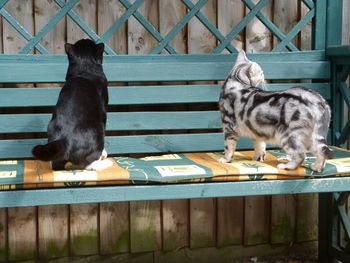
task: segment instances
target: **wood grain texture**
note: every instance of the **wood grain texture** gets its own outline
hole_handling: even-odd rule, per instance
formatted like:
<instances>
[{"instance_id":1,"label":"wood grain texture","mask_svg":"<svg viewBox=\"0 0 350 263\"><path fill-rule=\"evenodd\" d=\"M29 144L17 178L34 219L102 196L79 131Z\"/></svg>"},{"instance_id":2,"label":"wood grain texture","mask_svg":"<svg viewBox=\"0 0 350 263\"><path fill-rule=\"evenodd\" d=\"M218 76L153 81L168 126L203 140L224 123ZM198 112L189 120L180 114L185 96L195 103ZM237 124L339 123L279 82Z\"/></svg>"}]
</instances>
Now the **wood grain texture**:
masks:
<instances>
[{"instance_id":1,"label":"wood grain texture","mask_svg":"<svg viewBox=\"0 0 350 263\"><path fill-rule=\"evenodd\" d=\"M218 220L217 227L217 246L222 247L232 245L239 245L243 243L244 216L244 197L230 197L226 198L217 198L217 216Z\"/></svg>"},{"instance_id":2,"label":"wood grain texture","mask_svg":"<svg viewBox=\"0 0 350 263\"><path fill-rule=\"evenodd\" d=\"M250 53L267 52L271 51L272 47L272 34L256 17L246 26L246 52ZM271 20L273 12L272 9L272 1L271 1L265 5L261 12L268 18ZM253 3L256 4L260 1L257 0L252 0ZM246 13L250 11L246 8Z\"/></svg>"},{"instance_id":3,"label":"wood grain texture","mask_svg":"<svg viewBox=\"0 0 350 263\"><path fill-rule=\"evenodd\" d=\"M286 35L290 32L293 27L297 24L299 20L298 3L300 1L294 0L290 0L292 1L276 1L274 2L273 19L274 24ZM275 37L273 38L274 42L274 46L277 46L280 41ZM294 39L293 39L292 43L296 45L299 41L298 40L298 36ZM286 47L281 51L287 51Z\"/></svg>"},{"instance_id":4,"label":"wood grain texture","mask_svg":"<svg viewBox=\"0 0 350 263\"><path fill-rule=\"evenodd\" d=\"M312 46L312 21L308 22L305 27L301 30L300 35L300 50L311 50ZM309 10L309 8L304 5L306 4L301 4L300 7L300 16L303 17L306 15Z\"/></svg>"},{"instance_id":5,"label":"wood grain texture","mask_svg":"<svg viewBox=\"0 0 350 263\"><path fill-rule=\"evenodd\" d=\"M7 242L8 238L8 223L7 208L1 208L0 211L0 262L4 262L7 260L8 250Z\"/></svg>"},{"instance_id":6,"label":"wood grain texture","mask_svg":"<svg viewBox=\"0 0 350 263\"><path fill-rule=\"evenodd\" d=\"M79 16L90 28L96 32L97 31L97 27L96 8L97 10L96 0L85 0L79 2L75 5L73 9ZM79 40L83 38L89 38L75 22L69 17L67 17L67 42L72 43L74 43Z\"/></svg>"},{"instance_id":7,"label":"wood grain texture","mask_svg":"<svg viewBox=\"0 0 350 263\"><path fill-rule=\"evenodd\" d=\"M99 236L98 225L98 216L99 208L98 204L83 204L81 205L74 205L70 206L70 230L71 254L76 256L81 255L93 255L99 253L98 234ZM96 0L88 0L84 1L80 1L73 9L90 28L96 32L97 28L97 14L96 9L97 7ZM87 38L87 36L76 24L71 18L67 17L67 42L74 43L83 38Z\"/></svg>"},{"instance_id":8,"label":"wood grain texture","mask_svg":"<svg viewBox=\"0 0 350 263\"><path fill-rule=\"evenodd\" d=\"M22 207L20 208L8 208L8 248L9 246L8 255L8 260L34 260L37 256L37 207Z\"/></svg>"},{"instance_id":9,"label":"wood grain texture","mask_svg":"<svg viewBox=\"0 0 350 263\"><path fill-rule=\"evenodd\" d=\"M40 42L49 52L51 54L65 54L64 46L66 33L66 19L64 18L54 26L43 38ZM61 8L56 4L52 1L34 0L34 8L35 30L35 34L37 34L56 14Z\"/></svg>"},{"instance_id":10,"label":"wood grain texture","mask_svg":"<svg viewBox=\"0 0 350 263\"><path fill-rule=\"evenodd\" d=\"M133 17L128 18L128 54L148 54L159 42L153 38L143 26L139 24L139 22ZM154 0L147 0L143 4L138 10L155 28L158 28L158 1ZM135 3L135 0L132 0L131 3Z\"/></svg>"},{"instance_id":11,"label":"wood grain texture","mask_svg":"<svg viewBox=\"0 0 350 263\"><path fill-rule=\"evenodd\" d=\"M186 14L186 9L185 5L179 3L179 2L171 0L163 0L159 2L159 28L161 36L166 36L170 31ZM186 27L183 27L178 33L170 42L170 43L175 49L178 53L187 54ZM164 49L162 53L168 53Z\"/></svg>"},{"instance_id":12,"label":"wood grain texture","mask_svg":"<svg viewBox=\"0 0 350 263\"><path fill-rule=\"evenodd\" d=\"M190 202L190 247L194 249L195 248L216 246L216 198L207 198L205 199L191 199Z\"/></svg>"},{"instance_id":13,"label":"wood grain texture","mask_svg":"<svg viewBox=\"0 0 350 263\"><path fill-rule=\"evenodd\" d=\"M249 245L267 243L269 239L269 228L270 206L270 197L266 196L256 196L252 197L245 197L245 209L244 238L244 244ZM272 51L272 34L256 17L246 26L246 51L249 53L255 53ZM270 1L261 11L267 18L272 19L272 2ZM255 5L260 1L254 0L252 1ZM246 13L250 11L246 8Z\"/></svg>"},{"instance_id":14,"label":"wood grain texture","mask_svg":"<svg viewBox=\"0 0 350 263\"><path fill-rule=\"evenodd\" d=\"M161 218L160 209L161 201L138 201L136 202L130 202L130 236L131 252L135 253L161 250Z\"/></svg>"},{"instance_id":15,"label":"wood grain texture","mask_svg":"<svg viewBox=\"0 0 350 263\"><path fill-rule=\"evenodd\" d=\"M33 36L34 31L34 27L33 0L11 0L6 5L6 9L18 22L22 24L27 31ZM17 54L24 46L28 41L22 37L9 23L4 21L3 26L3 48L5 54Z\"/></svg>"},{"instance_id":16,"label":"wood grain texture","mask_svg":"<svg viewBox=\"0 0 350 263\"><path fill-rule=\"evenodd\" d=\"M318 194L299 194L297 201L297 205L296 230L297 228L296 235L296 241L299 242L317 240L318 232Z\"/></svg>"},{"instance_id":17,"label":"wood grain texture","mask_svg":"<svg viewBox=\"0 0 350 263\"><path fill-rule=\"evenodd\" d=\"M38 206L38 244L39 258L44 259L48 259L60 257L65 257L69 255L69 239L68 235L69 231L69 222L68 218L69 210L67 205L57 205L53 206Z\"/></svg>"},{"instance_id":18,"label":"wood grain texture","mask_svg":"<svg viewBox=\"0 0 350 263\"><path fill-rule=\"evenodd\" d=\"M122 5L119 1L111 0L97 2L98 12L98 33L101 37L110 27L114 23L124 14L126 9ZM118 54L127 54L127 23L125 23L114 33L112 37L105 42Z\"/></svg>"},{"instance_id":19,"label":"wood grain texture","mask_svg":"<svg viewBox=\"0 0 350 263\"><path fill-rule=\"evenodd\" d=\"M163 250L166 251L176 250L183 247L188 247L189 245L189 200L163 200L162 203L162 229L163 237L162 235L163 245Z\"/></svg>"},{"instance_id":20,"label":"wood grain texture","mask_svg":"<svg viewBox=\"0 0 350 263\"><path fill-rule=\"evenodd\" d=\"M245 11L245 6L241 0L218 0L218 28L223 35L227 36L236 25L243 19ZM231 43L238 50L244 49L245 41L244 36L245 30L242 30L233 40ZM229 53L226 49L221 53Z\"/></svg>"},{"instance_id":21,"label":"wood grain texture","mask_svg":"<svg viewBox=\"0 0 350 263\"><path fill-rule=\"evenodd\" d=\"M296 202L297 196L289 195L278 195L271 197L271 235L270 242L273 244L284 244L293 243L295 238L296 218Z\"/></svg>"},{"instance_id":22,"label":"wood grain texture","mask_svg":"<svg viewBox=\"0 0 350 263\"><path fill-rule=\"evenodd\" d=\"M112 254L125 252L129 252L130 248L129 217L129 202L119 202L115 203L100 203L100 242L101 254Z\"/></svg>"},{"instance_id":23,"label":"wood grain texture","mask_svg":"<svg viewBox=\"0 0 350 263\"><path fill-rule=\"evenodd\" d=\"M71 248L70 254L73 256L94 255L99 253L99 246L98 242L99 238L98 227L98 204L79 204L75 205L70 205L70 240Z\"/></svg>"},{"instance_id":24,"label":"wood grain texture","mask_svg":"<svg viewBox=\"0 0 350 263\"><path fill-rule=\"evenodd\" d=\"M244 229L244 245L252 245L268 243L269 239L270 212L270 200L271 200L269 196L253 196L251 197L245 197L245 207L244 214L245 218Z\"/></svg>"}]
</instances>

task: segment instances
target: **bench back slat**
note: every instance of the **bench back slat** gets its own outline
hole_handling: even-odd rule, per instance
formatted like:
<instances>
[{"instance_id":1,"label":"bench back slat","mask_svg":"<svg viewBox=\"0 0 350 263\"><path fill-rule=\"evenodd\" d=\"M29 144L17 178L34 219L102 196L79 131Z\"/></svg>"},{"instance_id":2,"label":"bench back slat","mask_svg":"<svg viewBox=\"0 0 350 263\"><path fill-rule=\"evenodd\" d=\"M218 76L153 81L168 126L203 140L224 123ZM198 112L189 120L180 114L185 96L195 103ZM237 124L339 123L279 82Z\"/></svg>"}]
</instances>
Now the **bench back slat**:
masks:
<instances>
[{"instance_id":1,"label":"bench back slat","mask_svg":"<svg viewBox=\"0 0 350 263\"><path fill-rule=\"evenodd\" d=\"M214 84L212 85L188 85L154 86L138 86L116 87L109 87L109 105L129 105L154 104L196 103L218 102L221 86L221 84ZM40 107L53 106L56 104L60 88L0 88L0 108L4 107L8 108L15 107ZM272 91L284 90L291 87L300 86L311 89L318 92L329 101L330 97L330 87L328 83L279 83L277 84L265 84L265 89Z\"/></svg>"},{"instance_id":2,"label":"bench back slat","mask_svg":"<svg viewBox=\"0 0 350 263\"><path fill-rule=\"evenodd\" d=\"M108 153L120 154L137 153L156 153L179 152L188 152L199 151L203 152L210 151L222 151L224 146L224 139L222 133L197 133L195 134L161 134L125 136L106 136L105 141L105 147ZM31 158L31 148L38 144L43 144L48 141L45 139L33 139L29 140L7 140L3 142L0 148L0 159L23 158ZM239 139L238 147L241 149L248 149L252 148L252 143L250 139L243 137Z\"/></svg>"},{"instance_id":3,"label":"bench back slat","mask_svg":"<svg viewBox=\"0 0 350 263\"><path fill-rule=\"evenodd\" d=\"M166 130L189 129L220 129L222 125L221 124L220 116L218 111L186 111L182 112L117 112L108 113L107 122L107 131L125 131L148 130ZM52 114L4 114L0 116L0 123L6 123L6 125L0 125L0 133L26 133L47 132L47 126L51 118Z\"/></svg>"},{"instance_id":4,"label":"bench back slat","mask_svg":"<svg viewBox=\"0 0 350 263\"><path fill-rule=\"evenodd\" d=\"M166 55L150 56L118 56L106 57L104 64L104 70L109 81L120 81L124 82L145 81L202 81L221 80L225 79L235 60L236 55ZM18 55L14 58L4 55L0 57L0 79L2 83L39 83L64 82L65 76L67 69L67 58L61 55L41 56L22 56ZM278 54L254 54L250 56L253 60L258 62L262 67L265 73L266 79L322 79L329 78L330 74L330 64L324 59L314 60L317 56L319 59L322 53L310 51L311 52L298 52L280 56L277 61Z\"/></svg>"}]
</instances>

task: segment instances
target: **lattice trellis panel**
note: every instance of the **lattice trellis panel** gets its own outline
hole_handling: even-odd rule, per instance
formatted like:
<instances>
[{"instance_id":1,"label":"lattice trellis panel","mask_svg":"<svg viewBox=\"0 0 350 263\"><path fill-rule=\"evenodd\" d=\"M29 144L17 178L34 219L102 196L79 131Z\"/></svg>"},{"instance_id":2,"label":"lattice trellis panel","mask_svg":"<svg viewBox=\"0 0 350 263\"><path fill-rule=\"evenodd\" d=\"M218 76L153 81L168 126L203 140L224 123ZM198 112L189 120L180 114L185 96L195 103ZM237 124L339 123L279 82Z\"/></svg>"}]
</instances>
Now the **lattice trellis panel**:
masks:
<instances>
[{"instance_id":1,"label":"lattice trellis panel","mask_svg":"<svg viewBox=\"0 0 350 263\"><path fill-rule=\"evenodd\" d=\"M289 32L285 33L266 16L262 10L271 0L262 0L258 1L248 0L241 0L247 10L242 20L229 31L229 33L224 35L212 21L206 16L202 10L208 3L208 0L199 0L195 2L192 0L176 0L186 8L186 14L167 33L162 35L139 10L142 5L149 0L137 0L133 2L126 0L114 0L125 8L124 12L103 34L99 35L72 9L78 4L79 0L72 0L68 1L58 0L53 0L59 9L52 19L33 36L26 27L17 21L5 8L10 0L2 0L0 3L0 16L16 30L27 42L25 46L20 50L19 54L26 54L35 49L37 53L48 54L49 52L41 42L46 35L63 19L67 16L85 32L87 36L99 43L102 42L106 43L116 32L119 29L127 23L129 18L134 17L139 23L158 43L150 52L152 54L158 54L164 51L171 54L175 54L180 53L170 43L182 29L184 29L192 19L196 18L217 40L217 45L212 51L212 53L221 53L225 50L231 53L237 52L237 48L232 45L232 41L241 33L254 18L257 18L271 33L278 41L272 51L276 52L284 50L295 51L299 50L293 41L308 23L315 23L324 28L325 21L324 16L326 0L300 0L299 4L305 6L308 10L305 15L301 16ZM118 53L106 44L105 52L109 55L115 55ZM316 36L314 39L314 46L320 48L320 44L315 43ZM322 30L316 30L316 32L322 32Z\"/></svg>"}]
</instances>

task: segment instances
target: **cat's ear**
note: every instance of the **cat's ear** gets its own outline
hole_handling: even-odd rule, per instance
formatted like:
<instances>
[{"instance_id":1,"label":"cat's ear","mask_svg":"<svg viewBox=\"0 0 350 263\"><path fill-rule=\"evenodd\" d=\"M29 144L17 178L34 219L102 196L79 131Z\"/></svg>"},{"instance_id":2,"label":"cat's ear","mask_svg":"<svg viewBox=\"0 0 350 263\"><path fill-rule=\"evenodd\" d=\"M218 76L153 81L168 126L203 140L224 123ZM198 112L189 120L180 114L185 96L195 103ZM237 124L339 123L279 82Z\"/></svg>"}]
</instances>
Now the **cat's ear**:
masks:
<instances>
[{"instance_id":1,"label":"cat's ear","mask_svg":"<svg viewBox=\"0 0 350 263\"><path fill-rule=\"evenodd\" d=\"M73 55L73 47L74 45L69 43L65 43L65 47L64 45L65 49L65 50L67 54L68 55Z\"/></svg>"},{"instance_id":2,"label":"cat's ear","mask_svg":"<svg viewBox=\"0 0 350 263\"><path fill-rule=\"evenodd\" d=\"M104 51L104 43L100 43L98 44L97 45L97 54L100 56L102 56Z\"/></svg>"},{"instance_id":3,"label":"cat's ear","mask_svg":"<svg viewBox=\"0 0 350 263\"><path fill-rule=\"evenodd\" d=\"M238 54L236 62L238 64L248 62L249 60L246 55L245 51L243 50L241 50Z\"/></svg>"}]
</instances>

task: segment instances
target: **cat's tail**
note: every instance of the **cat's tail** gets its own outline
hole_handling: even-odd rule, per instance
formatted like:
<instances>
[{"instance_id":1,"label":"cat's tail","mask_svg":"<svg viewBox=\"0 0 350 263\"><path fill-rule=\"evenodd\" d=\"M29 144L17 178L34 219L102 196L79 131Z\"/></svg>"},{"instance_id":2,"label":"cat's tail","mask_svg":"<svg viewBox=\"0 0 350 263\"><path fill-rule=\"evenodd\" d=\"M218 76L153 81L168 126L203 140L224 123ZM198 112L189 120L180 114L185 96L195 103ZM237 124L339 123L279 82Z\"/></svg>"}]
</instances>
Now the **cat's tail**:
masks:
<instances>
[{"instance_id":1,"label":"cat's tail","mask_svg":"<svg viewBox=\"0 0 350 263\"><path fill-rule=\"evenodd\" d=\"M39 160L46 161L58 160L63 159L63 158L65 154L65 149L66 147L65 140L58 140L50 142L44 145L39 145L35 146L32 150L32 153L35 158Z\"/></svg>"},{"instance_id":2,"label":"cat's tail","mask_svg":"<svg viewBox=\"0 0 350 263\"><path fill-rule=\"evenodd\" d=\"M333 154L332 152L326 144L326 140L328 132L331 119L331 110L328 104L326 104L324 113L321 115L320 120L316 123L318 123L315 128L318 136L324 141L324 145L322 147L322 152L325 158L327 159L331 159L333 158Z\"/></svg>"}]
</instances>

